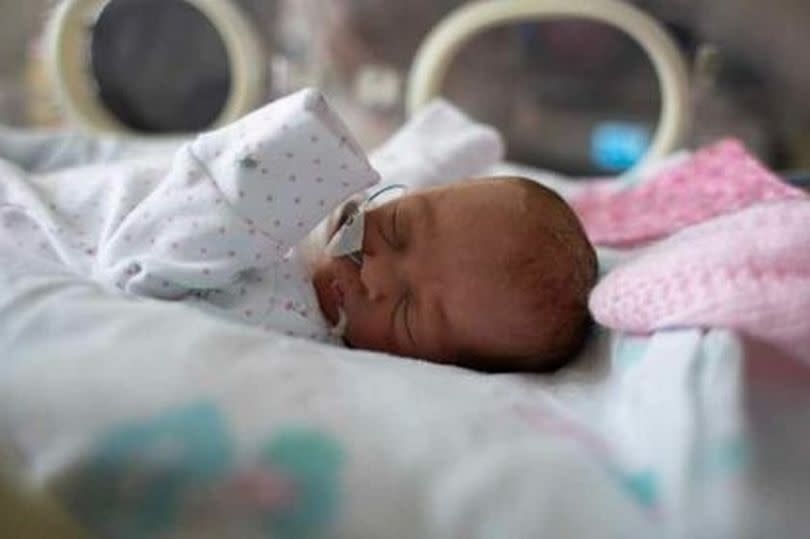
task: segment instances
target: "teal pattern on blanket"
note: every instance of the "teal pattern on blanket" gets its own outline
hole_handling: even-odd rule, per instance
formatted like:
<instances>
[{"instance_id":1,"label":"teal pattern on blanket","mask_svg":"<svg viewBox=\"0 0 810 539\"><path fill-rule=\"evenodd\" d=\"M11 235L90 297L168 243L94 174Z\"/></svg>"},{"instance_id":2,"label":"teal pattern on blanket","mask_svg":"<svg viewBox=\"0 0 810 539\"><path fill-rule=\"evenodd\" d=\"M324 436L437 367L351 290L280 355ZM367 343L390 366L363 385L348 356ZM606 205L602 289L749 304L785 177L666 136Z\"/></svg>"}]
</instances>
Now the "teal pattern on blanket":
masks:
<instances>
[{"instance_id":1,"label":"teal pattern on blanket","mask_svg":"<svg viewBox=\"0 0 810 539\"><path fill-rule=\"evenodd\" d=\"M315 537L329 525L337 515L340 492L340 472L345 459L344 453L337 441L322 432L304 427L288 427L278 430L264 448L260 459L268 467L282 472L293 481L295 498L291 506L267 513L267 524L272 537L283 539L294 539Z\"/></svg>"},{"instance_id":2,"label":"teal pattern on blanket","mask_svg":"<svg viewBox=\"0 0 810 539\"><path fill-rule=\"evenodd\" d=\"M627 335L620 335L615 345L613 353L611 355L614 365L622 369L626 369L631 367L639 362L643 358L649 347L650 338L646 337Z\"/></svg>"},{"instance_id":3,"label":"teal pattern on blanket","mask_svg":"<svg viewBox=\"0 0 810 539\"><path fill-rule=\"evenodd\" d=\"M710 480L740 473L750 461L751 448L747 440L740 435L717 440L706 444L702 452L697 455L692 465L692 478L703 480Z\"/></svg>"},{"instance_id":4,"label":"teal pattern on blanket","mask_svg":"<svg viewBox=\"0 0 810 539\"><path fill-rule=\"evenodd\" d=\"M631 473L618 474L618 478L621 484L635 499L639 504L648 509L654 508L658 502L659 487L658 478L655 473L649 470L643 470Z\"/></svg>"},{"instance_id":5,"label":"teal pattern on blanket","mask_svg":"<svg viewBox=\"0 0 810 539\"><path fill-rule=\"evenodd\" d=\"M60 480L57 490L73 514L92 531L101 536L123 538L137 538L154 537L172 529L176 522L185 491L214 482L226 471L232 458L225 423L216 407L210 403L202 402L168 412L155 418L114 428L101 438L84 462L71 475Z\"/></svg>"}]
</instances>

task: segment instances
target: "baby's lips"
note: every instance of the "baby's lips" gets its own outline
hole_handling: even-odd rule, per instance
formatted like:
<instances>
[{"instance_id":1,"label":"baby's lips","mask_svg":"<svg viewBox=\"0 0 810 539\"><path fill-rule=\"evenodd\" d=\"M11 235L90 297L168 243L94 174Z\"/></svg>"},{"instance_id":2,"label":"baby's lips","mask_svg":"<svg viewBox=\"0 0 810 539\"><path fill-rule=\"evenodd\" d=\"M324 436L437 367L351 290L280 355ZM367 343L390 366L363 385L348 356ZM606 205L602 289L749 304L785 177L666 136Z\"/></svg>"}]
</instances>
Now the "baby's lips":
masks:
<instances>
[{"instance_id":1,"label":"baby's lips","mask_svg":"<svg viewBox=\"0 0 810 539\"><path fill-rule=\"evenodd\" d=\"M339 309L343 304L344 297L342 291L335 278L331 277L316 278L314 282L320 308L323 314L330 324L335 325L339 319Z\"/></svg>"},{"instance_id":2,"label":"baby's lips","mask_svg":"<svg viewBox=\"0 0 810 539\"><path fill-rule=\"evenodd\" d=\"M344 306L345 298L343 291L340 285L337 280L333 280L331 284L331 291L333 295L336 310Z\"/></svg>"},{"instance_id":3,"label":"baby's lips","mask_svg":"<svg viewBox=\"0 0 810 539\"><path fill-rule=\"evenodd\" d=\"M340 310L343 308L345 299L343 291L340 285L336 279L333 279L325 293L328 303L325 314L331 325L335 326L339 323L340 317Z\"/></svg>"}]
</instances>

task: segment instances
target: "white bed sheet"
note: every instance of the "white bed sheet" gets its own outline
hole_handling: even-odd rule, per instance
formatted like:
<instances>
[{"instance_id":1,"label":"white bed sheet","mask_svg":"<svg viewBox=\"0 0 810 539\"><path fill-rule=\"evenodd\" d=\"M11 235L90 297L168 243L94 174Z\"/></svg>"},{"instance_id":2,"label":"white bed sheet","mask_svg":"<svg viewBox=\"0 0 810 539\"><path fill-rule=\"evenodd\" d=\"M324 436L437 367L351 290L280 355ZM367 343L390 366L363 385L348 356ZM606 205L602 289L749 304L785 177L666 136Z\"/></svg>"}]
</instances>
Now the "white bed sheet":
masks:
<instances>
[{"instance_id":1,"label":"white bed sheet","mask_svg":"<svg viewBox=\"0 0 810 539\"><path fill-rule=\"evenodd\" d=\"M744 345L730 332L687 329L638 338L598 330L579 359L553 376L489 375L366 352L345 350L258 331L216 319L182 305L109 296L92 283L45 266L33 274L0 251L0 440L17 454L15 466L23 480L52 494L79 522L100 537L306 537L363 538L464 537L757 537L762 530L752 526L750 484L752 442L744 406ZM521 172L570 195L581 185L542 171L501 167L500 172ZM115 143L105 147L78 137L81 152L114 159L133 148ZM70 146L55 158L55 166L65 166L77 152ZM778 528L783 513L770 507L767 515ZM35 152L15 158L42 167ZM603 262L620 260L626 254L602 252ZM30 140L17 147L28 152L37 147ZM54 148L47 136L42 147Z\"/></svg>"},{"instance_id":2,"label":"white bed sheet","mask_svg":"<svg viewBox=\"0 0 810 539\"><path fill-rule=\"evenodd\" d=\"M315 537L534 537L538 535L587 537L682 536L704 487L694 482L695 465L708 454L729 454L700 465L712 467L712 488L737 482L743 469L733 450L744 441L740 415L740 345L731 334L690 330L655 335L650 339L620 337L599 331L577 363L554 376L488 375L371 353L345 350L272 335L224 322L180 305L109 297L92 283L56 273L36 275L15 272L14 261L4 260L0 272L0 432L16 448L26 480L51 490L82 524L103 537L213 537L237 532L242 536ZM241 493L245 484L276 481L285 476L309 494L284 503ZM272 454L287 443L293 453L312 454L308 463ZM729 497L713 516L736 510ZM709 388L706 375L718 385Z\"/></svg>"}]
</instances>

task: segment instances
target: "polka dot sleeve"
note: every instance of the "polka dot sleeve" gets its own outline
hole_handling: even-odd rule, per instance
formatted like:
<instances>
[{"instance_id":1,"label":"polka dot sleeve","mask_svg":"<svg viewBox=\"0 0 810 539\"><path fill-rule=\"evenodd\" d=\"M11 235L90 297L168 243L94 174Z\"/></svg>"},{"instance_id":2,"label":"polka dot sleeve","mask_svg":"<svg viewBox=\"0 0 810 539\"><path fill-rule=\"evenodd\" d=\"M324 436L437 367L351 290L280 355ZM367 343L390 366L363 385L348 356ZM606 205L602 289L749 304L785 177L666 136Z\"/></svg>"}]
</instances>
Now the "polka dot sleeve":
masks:
<instances>
[{"instance_id":1,"label":"polka dot sleeve","mask_svg":"<svg viewBox=\"0 0 810 539\"><path fill-rule=\"evenodd\" d=\"M232 125L201 137L190 148L223 194L226 200L241 216L254 222L261 231L288 246L296 244L341 202L351 195L378 183L379 177L349 132L318 91L306 89L261 109Z\"/></svg>"},{"instance_id":2,"label":"polka dot sleeve","mask_svg":"<svg viewBox=\"0 0 810 539\"><path fill-rule=\"evenodd\" d=\"M170 171L153 192L132 210L99 249L97 270L100 280L131 293L169 299L182 297L192 291L220 289L232 284L246 271L271 266L318 224L329 211L350 195L377 182L378 176L348 132L317 91L305 90L267 106L225 128L201 136L177 152Z\"/></svg>"}]
</instances>

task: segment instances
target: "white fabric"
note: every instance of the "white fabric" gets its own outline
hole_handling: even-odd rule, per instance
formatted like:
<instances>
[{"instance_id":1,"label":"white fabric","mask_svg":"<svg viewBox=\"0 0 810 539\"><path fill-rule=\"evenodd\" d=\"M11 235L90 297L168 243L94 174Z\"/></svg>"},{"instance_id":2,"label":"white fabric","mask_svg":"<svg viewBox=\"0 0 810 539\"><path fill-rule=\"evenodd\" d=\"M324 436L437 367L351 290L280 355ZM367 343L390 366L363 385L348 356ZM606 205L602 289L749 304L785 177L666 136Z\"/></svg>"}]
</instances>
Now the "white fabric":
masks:
<instances>
[{"instance_id":1,"label":"white fabric","mask_svg":"<svg viewBox=\"0 0 810 539\"><path fill-rule=\"evenodd\" d=\"M143 138L104 136L93 136L70 130L19 130L0 126L0 159L11 162L29 173L47 173L71 167L117 161L133 158L144 158L166 160L187 140L183 138Z\"/></svg>"},{"instance_id":2,"label":"white fabric","mask_svg":"<svg viewBox=\"0 0 810 539\"><path fill-rule=\"evenodd\" d=\"M325 341L334 341L321 314L304 262L293 249L329 212L350 195L379 181L360 149L317 91L306 90L268 105L232 125L201 136L178 149L168 170L148 157L58 170L48 174L25 174L0 161L0 226L4 226L6 246L37 264L43 258L129 294L193 302L227 316L272 330Z\"/></svg>"},{"instance_id":3,"label":"white fabric","mask_svg":"<svg viewBox=\"0 0 810 539\"><path fill-rule=\"evenodd\" d=\"M179 141L150 142L20 133L0 131L0 155L13 161L0 162L0 218L10 248L35 266L47 260L133 295L196 302L199 306L266 329L337 343L321 314L309 278L307 249L290 251L344 199L377 183L379 178L351 136L317 90L305 90L267 106L232 125L177 146ZM373 159L387 184L402 184L411 189L441 184L479 174L502 158L502 142L494 129L475 123L445 102L437 101L411 120Z\"/></svg>"},{"instance_id":4,"label":"white fabric","mask_svg":"<svg viewBox=\"0 0 810 539\"><path fill-rule=\"evenodd\" d=\"M732 495L742 482L745 465L732 450L745 444L740 406L741 348L732 334L687 330L637 338L598 332L578 362L554 376L487 375L373 353L346 350L222 320L182 303L125 298L83 278L71 264L87 263L69 247L49 259L14 244L16 236L0 233L0 378L0 435L19 457L19 473L33 485L48 488L79 522L101 537L329 537L333 538L568 537L677 537L696 530L705 537L741 537L739 501ZM491 156L471 166L466 143L426 169L419 153L432 148L420 138L432 136L416 122L393 148L408 159L375 160L386 183L430 184L451 168L461 177L476 174ZM237 155L221 161L205 140L197 150L226 176ZM92 196L115 196L115 189L103 189L88 176L74 181L97 185ZM484 128L469 140L496 142ZM266 216L245 207L259 229ZM238 200L238 184L222 188ZM19 196L35 195L17 184ZM6 164L18 179L24 172Z\"/></svg>"},{"instance_id":5,"label":"white fabric","mask_svg":"<svg viewBox=\"0 0 810 539\"><path fill-rule=\"evenodd\" d=\"M386 143L371 156L371 163L380 173L384 184L402 184L412 188L430 187L482 175L486 170L502 160L504 155L504 146L500 134L491 127L474 122L462 112L445 101L439 99L432 102L416 115Z\"/></svg>"},{"instance_id":6,"label":"white fabric","mask_svg":"<svg viewBox=\"0 0 810 539\"><path fill-rule=\"evenodd\" d=\"M0 432L14 441L30 482L51 488L81 522L104 537L118 537L144 519L138 500L155 495L150 486L166 474L201 473L201 482L191 481L172 499L171 517L155 525L170 537L219 537L238 526L240 537L266 537L263 520L244 508L249 498L222 499L232 483L263 471L262 451L267 443L291 430L309 429L331 440L340 449L340 517L323 524L325 537L533 537L540 533L561 537L672 537L688 521L689 507L702 492L693 476L716 440L739 437L739 357L728 353L706 373L704 343L698 331L664 334L644 343L639 354L627 354L614 348L623 343L601 335L575 366L552 378L521 375L490 376L377 354L340 349L264 333L240 324L229 324L178 303L127 300L107 294L94 285L70 276L29 275L3 260L0 300ZM98 452L106 439L123 432L127 438L158 430L148 447L182 446L178 462L169 454L154 464L129 453L117 456ZM182 422L175 431L158 431L178 411L200 408L214 410L218 421L200 434ZM229 456L218 476L196 468L196 452L225 445ZM98 484L97 458L114 459L115 482ZM724 464L707 472L723 485L741 472ZM731 391L717 392L717 375Z\"/></svg>"}]
</instances>

